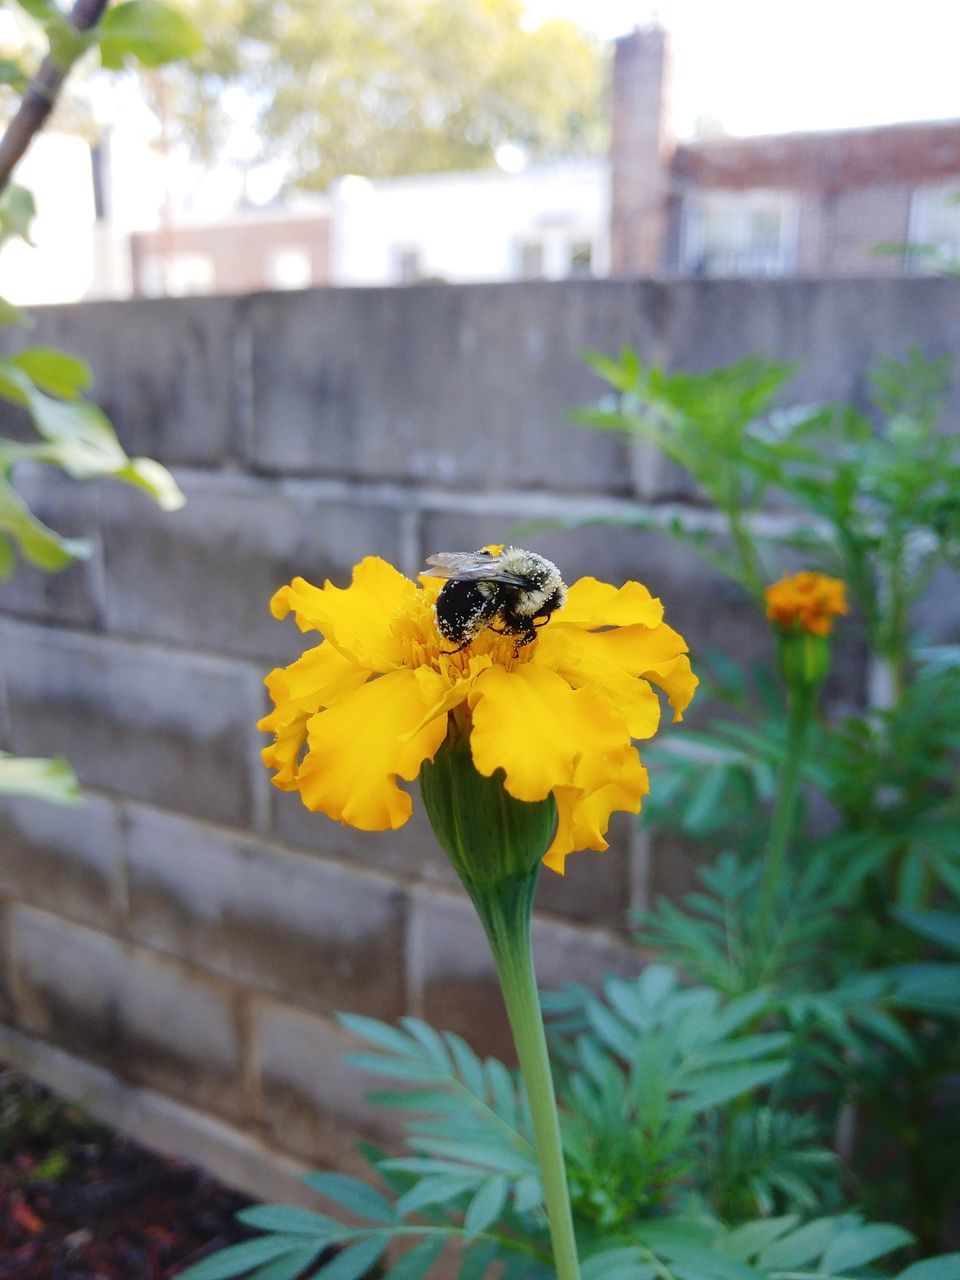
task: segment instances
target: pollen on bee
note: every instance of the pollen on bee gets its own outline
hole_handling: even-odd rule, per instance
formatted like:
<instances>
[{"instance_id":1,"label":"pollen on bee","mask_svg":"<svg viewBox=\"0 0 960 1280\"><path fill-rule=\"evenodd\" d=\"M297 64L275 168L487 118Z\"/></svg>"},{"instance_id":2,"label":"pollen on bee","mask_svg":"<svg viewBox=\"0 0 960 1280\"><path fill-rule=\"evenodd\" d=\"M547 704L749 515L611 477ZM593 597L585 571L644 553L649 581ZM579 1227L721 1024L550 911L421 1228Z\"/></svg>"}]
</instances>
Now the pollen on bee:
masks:
<instances>
[{"instance_id":1,"label":"pollen on bee","mask_svg":"<svg viewBox=\"0 0 960 1280\"><path fill-rule=\"evenodd\" d=\"M478 605L472 623L483 621L471 640L459 648L445 635L436 611L437 588L427 587L407 597L397 607L390 621L391 632L402 643L402 665L414 667L428 666L439 672L466 674L474 658L487 655L494 664L509 669L532 659L535 645L524 646L518 653L515 637L498 633L487 626L482 609Z\"/></svg>"}]
</instances>

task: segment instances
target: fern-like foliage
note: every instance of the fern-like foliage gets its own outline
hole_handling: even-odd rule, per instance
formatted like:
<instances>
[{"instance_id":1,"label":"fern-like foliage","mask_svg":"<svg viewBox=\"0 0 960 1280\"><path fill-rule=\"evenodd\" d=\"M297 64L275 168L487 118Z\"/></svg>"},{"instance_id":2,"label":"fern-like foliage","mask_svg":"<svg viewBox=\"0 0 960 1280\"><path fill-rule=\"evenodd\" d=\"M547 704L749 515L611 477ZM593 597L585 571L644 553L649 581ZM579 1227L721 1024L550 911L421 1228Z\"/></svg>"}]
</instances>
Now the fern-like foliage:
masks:
<instances>
[{"instance_id":1,"label":"fern-like foliage","mask_svg":"<svg viewBox=\"0 0 960 1280\"><path fill-rule=\"evenodd\" d=\"M777 1109L747 1106L752 1094L777 1088L789 1065L790 1032L757 1029L766 997L760 993L727 1001L708 989L682 989L673 970L653 964L637 980L610 979L600 997L573 986L549 998L583 1280L855 1280L878 1276L877 1261L910 1244L910 1234L896 1227L868 1224L852 1213L803 1219L813 1206L816 1159L803 1161L798 1142L810 1153L809 1134L798 1121L793 1133ZM365 1017L343 1016L342 1023L370 1048L351 1054L352 1065L390 1082L372 1100L403 1114L408 1152L395 1157L367 1149L376 1184L330 1172L306 1176L324 1207L258 1206L240 1217L263 1234L191 1266L181 1280L363 1280L376 1274L391 1280L427 1278L450 1247L458 1253L459 1280L551 1280L554 1274L527 1101L518 1074L496 1059L481 1060L462 1038L410 1018L393 1027ZM749 1192L724 1219L711 1203L709 1185L719 1167L715 1152L722 1132L736 1151ZM938 1260L939 1272L909 1266L896 1280L960 1280L960 1255ZM796 1205L798 1212L765 1218L774 1201Z\"/></svg>"}]
</instances>

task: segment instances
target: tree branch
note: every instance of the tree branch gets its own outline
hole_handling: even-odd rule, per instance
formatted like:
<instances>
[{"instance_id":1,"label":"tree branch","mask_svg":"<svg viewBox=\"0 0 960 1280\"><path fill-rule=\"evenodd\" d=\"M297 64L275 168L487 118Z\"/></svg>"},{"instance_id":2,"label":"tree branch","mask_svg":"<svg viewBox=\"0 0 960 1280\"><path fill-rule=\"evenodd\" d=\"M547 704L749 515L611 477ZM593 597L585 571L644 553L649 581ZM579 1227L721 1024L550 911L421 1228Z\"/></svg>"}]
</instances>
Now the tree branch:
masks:
<instances>
[{"instance_id":1,"label":"tree branch","mask_svg":"<svg viewBox=\"0 0 960 1280\"><path fill-rule=\"evenodd\" d=\"M25 91L17 112L0 141L0 195L5 190L13 170L25 153L32 139L45 125L73 62L61 67L52 57L47 56ZM109 0L77 0L69 16L69 23L78 31L88 30L99 22Z\"/></svg>"}]
</instances>

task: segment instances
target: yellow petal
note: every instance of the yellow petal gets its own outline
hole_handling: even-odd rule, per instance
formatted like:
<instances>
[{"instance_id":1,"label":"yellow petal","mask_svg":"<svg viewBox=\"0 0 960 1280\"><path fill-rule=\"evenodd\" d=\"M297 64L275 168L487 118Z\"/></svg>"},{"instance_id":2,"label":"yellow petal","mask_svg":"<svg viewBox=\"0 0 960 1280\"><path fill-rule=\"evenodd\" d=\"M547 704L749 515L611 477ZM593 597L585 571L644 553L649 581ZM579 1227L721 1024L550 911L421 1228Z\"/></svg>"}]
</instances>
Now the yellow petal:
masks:
<instances>
[{"instance_id":1,"label":"yellow petal","mask_svg":"<svg viewBox=\"0 0 960 1280\"><path fill-rule=\"evenodd\" d=\"M591 577L585 577L574 583L568 590L567 599L562 609L556 613L552 624L569 624L589 629L640 624L646 627L655 627L662 621L663 607L660 600L652 596L646 587L636 581L629 581L619 588Z\"/></svg>"},{"instance_id":2,"label":"yellow petal","mask_svg":"<svg viewBox=\"0 0 960 1280\"><path fill-rule=\"evenodd\" d=\"M426 706L414 671L403 669L373 679L308 721L308 753L299 770L299 786L305 807L363 830L381 830L400 827L410 818L412 798L397 786L397 779L414 780L424 759L433 757L446 733L446 716L441 714L411 736L411 731L421 722Z\"/></svg>"},{"instance_id":3,"label":"yellow petal","mask_svg":"<svg viewBox=\"0 0 960 1280\"><path fill-rule=\"evenodd\" d=\"M504 769L506 790L517 799L529 801L543 800L554 788L574 784L579 760L592 758L599 763L629 745L630 735L625 721L604 698L591 689L572 690L561 676L531 662L509 670L497 665L480 672L468 696L473 720L470 745L477 770L488 777L498 768Z\"/></svg>"},{"instance_id":4,"label":"yellow petal","mask_svg":"<svg viewBox=\"0 0 960 1280\"><path fill-rule=\"evenodd\" d=\"M638 625L626 626L592 634L590 642L592 649L633 676L641 676L662 687L667 693L675 713L674 718L680 720L699 682L690 669L686 643L680 634L664 623L652 628Z\"/></svg>"},{"instance_id":5,"label":"yellow petal","mask_svg":"<svg viewBox=\"0 0 960 1280\"><path fill-rule=\"evenodd\" d=\"M344 655L369 670L386 671L398 665L402 659L402 645L392 625L392 616L402 602L416 593L419 588L379 557L367 557L354 568L351 585L343 590L328 582L320 589L298 577L277 592L270 603L275 617L283 618L292 610L301 630L318 630Z\"/></svg>"},{"instance_id":6,"label":"yellow petal","mask_svg":"<svg viewBox=\"0 0 960 1280\"><path fill-rule=\"evenodd\" d=\"M590 632L571 627L555 629L549 625L541 630L533 659L535 663L555 671L573 686L593 688L604 696L625 719L632 739L648 738L654 735L659 725L661 712L659 700L647 681L636 677L610 658L604 638L608 633Z\"/></svg>"},{"instance_id":7,"label":"yellow petal","mask_svg":"<svg viewBox=\"0 0 960 1280\"><path fill-rule=\"evenodd\" d=\"M259 721L257 728L275 734L274 741L262 750L261 755L264 765L277 771L271 780L274 786L286 791L295 790L298 784L297 778L298 762L305 739L308 714L295 708L289 703L277 708Z\"/></svg>"},{"instance_id":8,"label":"yellow petal","mask_svg":"<svg viewBox=\"0 0 960 1280\"><path fill-rule=\"evenodd\" d=\"M627 747L619 754L619 758L609 756L598 769L596 761L584 761L577 778L578 785L556 789L555 794L558 812L558 826L554 839L543 860L553 870L562 875L567 854L586 849L601 851L609 847L605 837L612 813L618 811L639 813L643 796L649 792L649 777L634 747Z\"/></svg>"},{"instance_id":9,"label":"yellow petal","mask_svg":"<svg viewBox=\"0 0 960 1280\"><path fill-rule=\"evenodd\" d=\"M289 666L271 674L267 679L268 688L278 703L281 699L271 686L271 681L279 674L283 697L311 713L336 702L341 697L363 684L369 677L371 672L343 655L327 641L306 652Z\"/></svg>"},{"instance_id":10,"label":"yellow petal","mask_svg":"<svg viewBox=\"0 0 960 1280\"><path fill-rule=\"evenodd\" d=\"M465 702L478 674L492 665L492 660L487 653L470 657L466 671L460 675L456 668L448 666L442 673L427 667L415 668L415 674L426 708L422 718L411 734L417 732L436 716L443 715Z\"/></svg>"},{"instance_id":11,"label":"yellow petal","mask_svg":"<svg viewBox=\"0 0 960 1280\"><path fill-rule=\"evenodd\" d=\"M659 686L666 692L673 711L675 721L682 720L684 711L689 704L699 683L699 679L692 671L688 656L682 655L672 661L648 668L644 673L646 677Z\"/></svg>"}]
</instances>

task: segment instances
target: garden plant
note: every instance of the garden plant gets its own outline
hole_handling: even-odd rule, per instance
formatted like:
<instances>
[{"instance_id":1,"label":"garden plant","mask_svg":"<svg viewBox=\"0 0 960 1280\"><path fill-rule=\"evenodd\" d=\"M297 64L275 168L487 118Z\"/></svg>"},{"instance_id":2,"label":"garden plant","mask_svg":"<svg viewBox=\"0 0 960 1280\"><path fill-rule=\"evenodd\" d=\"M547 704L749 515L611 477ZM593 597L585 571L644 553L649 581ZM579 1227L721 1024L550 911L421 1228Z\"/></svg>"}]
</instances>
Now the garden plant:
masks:
<instances>
[{"instance_id":1,"label":"garden plant","mask_svg":"<svg viewBox=\"0 0 960 1280\"><path fill-rule=\"evenodd\" d=\"M267 765L310 809L370 831L396 829L410 816L412 799L396 782L419 780L422 803L488 934L515 1039L520 1072L413 1018L396 1027L346 1014L342 1023L370 1046L353 1065L393 1084L374 1099L405 1116L408 1150L398 1156L367 1148L372 1181L318 1172L306 1182L340 1214L264 1205L241 1215L263 1234L191 1267L184 1280L359 1280L377 1267L392 1280L428 1276L450 1243L461 1250L460 1280L492 1275L543 1280L959 1280L960 1253L942 1254L960 1190L960 1127L949 1099L960 1068L959 678L957 649L925 643L914 619L929 584L960 567L960 442L940 421L949 368L914 353L874 369L872 405L776 410L790 370L758 357L707 374L665 373L628 352L592 360L612 394L581 417L587 427L641 436L689 474L721 517L720 528L639 510L628 523L678 539L743 586L774 637L775 663L743 671L727 654L698 665L712 720L644 753L654 778L644 820L704 846L701 889L638 920L639 940L659 957L594 993L575 985L545 997L546 1033L530 955L530 916L541 864L554 874L576 850L602 851L612 811L638 812L649 782L633 743L657 733L663 688L679 720L696 687L682 638L663 622L662 607L639 582L616 588L587 577L518 615L498 606L460 647L438 632L436 606L445 585L429 572L413 584L380 559L363 560L346 590L296 580L275 595L273 611L324 637L294 664L270 674ZM0 358L0 396L25 413L34 436L0 440L0 577L14 572L16 553L46 572L63 568L90 548L45 526L12 485L16 467L56 466L78 480L108 476L139 487L172 510L183 498L158 463L126 455L104 414L86 399L91 371L72 355L36 345ZM44 46L32 67L3 62L1 83L23 99L0 148L0 238L29 237L33 200L9 178L75 63L98 50L103 66L157 65L197 49L191 25L156 0L79 0L68 19L52 0L21 0ZM863 710L830 719L823 698L838 632L857 646L871 679ZM71 799L76 783L65 763L1 758L0 790ZM0 302L0 324L24 322L17 309ZM785 508L775 525L761 518L771 499Z\"/></svg>"},{"instance_id":2,"label":"garden plant","mask_svg":"<svg viewBox=\"0 0 960 1280\"><path fill-rule=\"evenodd\" d=\"M664 902L640 921L640 940L660 953L635 979L609 978L598 995L576 985L544 997L560 1112L565 1195L538 1117L549 1078L530 1069L530 1002L523 1016L515 958L528 951L529 896L556 822L548 799L512 796L520 768L543 767L542 727L518 692L546 669L584 682L554 705L552 732L568 751L591 751L588 727L562 708L613 677L600 648L628 653L643 589L576 585L569 595L581 662L564 669L564 608L539 629L531 662L514 665L514 641L488 633L455 660L459 675L442 679L423 629L412 648L385 638L371 587L389 582L402 617L425 616L436 582L417 590L378 562L364 562L347 592L296 582L273 603L328 639L267 682L277 707L263 724L277 736L265 753L280 786L300 791L308 806L349 821L367 819L354 804L371 793L369 767L419 781L435 829L484 919L502 977L523 1071L477 1056L460 1037L408 1018L398 1027L344 1014L342 1023L371 1047L352 1062L395 1086L371 1098L404 1114L409 1152L396 1156L366 1147L375 1183L319 1172L306 1181L355 1224L305 1209L263 1205L242 1216L265 1234L192 1267L187 1280L231 1278L356 1280L380 1262L392 1280L428 1275L450 1240L463 1250L459 1276L580 1276L608 1280L807 1280L812 1277L952 1280L960 1275L960 1253L942 1254L958 1164L947 1086L958 1062L957 759L955 653L920 644L911 615L927 583L957 560L960 446L937 428L947 368L916 356L879 365L873 381L878 420L850 407L773 411L789 370L757 358L707 375L664 374L625 352L619 361L595 359L616 395L582 416L594 428L642 433L690 471L725 519L715 534L674 520L662 529L733 575L756 600L758 625L769 625L776 661L748 672L716 654L706 686L714 719L644 753L655 766L646 819L707 845L702 888L680 905ZM875 704L831 722L822 704L839 630L873 661ZM561 817L552 854L601 844L562 816L590 808L584 791L566 800L552 778ZM337 753L358 696L380 706L352 761ZM756 514L773 494L793 505L774 538L758 535ZM658 676L635 660L627 671L635 685ZM606 687L627 708L623 671ZM387 799L405 819L409 799L393 789ZM343 1251L316 1265L331 1243Z\"/></svg>"}]
</instances>

